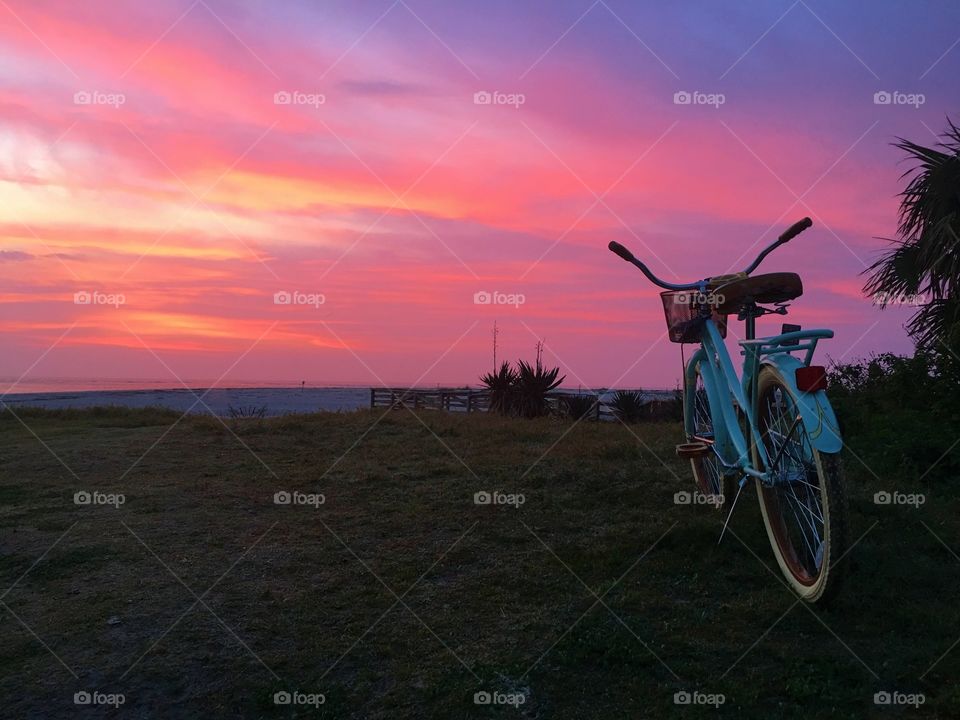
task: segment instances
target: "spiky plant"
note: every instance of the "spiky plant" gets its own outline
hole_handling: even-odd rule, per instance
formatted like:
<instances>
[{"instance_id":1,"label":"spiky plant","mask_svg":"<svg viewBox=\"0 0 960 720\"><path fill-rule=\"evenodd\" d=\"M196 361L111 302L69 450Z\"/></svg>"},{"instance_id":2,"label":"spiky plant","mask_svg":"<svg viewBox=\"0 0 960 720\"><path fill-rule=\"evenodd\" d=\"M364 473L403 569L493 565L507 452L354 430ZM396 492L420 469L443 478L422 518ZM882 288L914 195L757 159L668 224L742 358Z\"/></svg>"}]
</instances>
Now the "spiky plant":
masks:
<instances>
[{"instance_id":1,"label":"spiky plant","mask_svg":"<svg viewBox=\"0 0 960 720\"><path fill-rule=\"evenodd\" d=\"M596 406L596 398L592 395L587 395L577 394L563 397L564 407L568 416L574 420L578 420L592 414Z\"/></svg>"},{"instance_id":2,"label":"spiky plant","mask_svg":"<svg viewBox=\"0 0 960 720\"><path fill-rule=\"evenodd\" d=\"M529 418L546 415L548 411L547 394L557 388L566 377L559 375L559 368L545 369L539 362L532 366L521 359L518 363L516 386L517 394L518 411L521 416Z\"/></svg>"},{"instance_id":3,"label":"spiky plant","mask_svg":"<svg viewBox=\"0 0 960 720\"><path fill-rule=\"evenodd\" d=\"M497 412L504 415L510 414L516 410L516 391L517 373L505 360L495 373L487 373L480 378L490 393L490 411Z\"/></svg>"},{"instance_id":4,"label":"spiky plant","mask_svg":"<svg viewBox=\"0 0 960 720\"><path fill-rule=\"evenodd\" d=\"M864 272L870 276L863 290L883 307L907 299L920 305L906 327L920 348L931 348L942 343L956 344L960 317L960 298L957 293L960 282L960 153L960 129L948 119L949 129L934 149L900 138L894 146L905 152L916 164L903 174L902 179L910 178L901 196L897 237L889 241L894 245Z\"/></svg>"},{"instance_id":5,"label":"spiky plant","mask_svg":"<svg viewBox=\"0 0 960 720\"><path fill-rule=\"evenodd\" d=\"M610 403L614 413L623 423L631 423L638 422L642 417L644 405L642 393L638 391L618 390L614 395Z\"/></svg>"}]
</instances>

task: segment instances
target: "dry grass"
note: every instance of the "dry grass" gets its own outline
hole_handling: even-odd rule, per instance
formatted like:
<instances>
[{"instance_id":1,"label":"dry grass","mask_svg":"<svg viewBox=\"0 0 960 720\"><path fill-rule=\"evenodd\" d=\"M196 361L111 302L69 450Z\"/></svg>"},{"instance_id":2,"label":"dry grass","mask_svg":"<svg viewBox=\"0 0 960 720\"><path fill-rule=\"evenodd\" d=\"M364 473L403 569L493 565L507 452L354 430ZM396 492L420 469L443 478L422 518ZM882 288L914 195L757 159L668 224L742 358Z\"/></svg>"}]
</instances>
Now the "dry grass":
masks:
<instances>
[{"instance_id":1,"label":"dry grass","mask_svg":"<svg viewBox=\"0 0 960 720\"><path fill-rule=\"evenodd\" d=\"M930 532L958 549L954 488L934 488L922 510L873 505L871 494L882 486L909 491L849 465L854 538L869 530L854 552L850 581L835 606L812 615L777 580L752 491L741 499L731 538L715 546L722 519L709 509L673 505L673 493L691 488L687 468L672 455L680 430L673 424L614 425L550 420L525 421L473 415L364 412L236 421L233 434L212 418L190 417L168 430L178 415L152 409L20 413L41 442L9 413L0 417L0 592L20 581L3 597L0 699L9 716L74 717L73 693L83 689L125 693L124 715L145 716L161 705L167 717L289 717L297 711L273 705L273 693L283 689L326 694L319 712L300 707L302 716L376 718L709 716L715 710L674 705L673 693L685 689L726 695L720 715L743 717L862 717L874 715L873 693L883 689L926 692L927 702L912 716L949 717L960 711L955 683L960 648L919 679L960 634L956 601L960 562ZM475 706L472 695L482 689L526 693L519 709ZM474 493L482 490L524 494L520 508L474 505ZM320 508L274 504L274 492L296 490L326 496ZM125 495L120 508L74 505L79 489Z\"/></svg>"}]
</instances>

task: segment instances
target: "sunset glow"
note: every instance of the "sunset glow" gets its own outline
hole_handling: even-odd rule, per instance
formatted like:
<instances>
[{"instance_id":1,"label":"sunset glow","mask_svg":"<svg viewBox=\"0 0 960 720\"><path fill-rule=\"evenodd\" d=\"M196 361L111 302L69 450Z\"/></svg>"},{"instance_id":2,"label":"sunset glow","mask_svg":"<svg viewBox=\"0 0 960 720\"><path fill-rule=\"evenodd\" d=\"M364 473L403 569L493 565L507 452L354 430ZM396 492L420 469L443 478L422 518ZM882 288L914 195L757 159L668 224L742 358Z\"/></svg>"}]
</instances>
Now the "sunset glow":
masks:
<instances>
[{"instance_id":1,"label":"sunset glow","mask_svg":"<svg viewBox=\"0 0 960 720\"><path fill-rule=\"evenodd\" d=\"M903 3L714 3L545 2L297 2L8 0L0 4L0 319L3 391L51 378L179 378L299 384L467 384L491 367L493 321L498 321L500 358L531 358L536 340L546 341L545 359L567 374L566 385L673 387L681 373L678 347L667 342L658 291L605 249L611 239L625 244L666 279L685 281L741 269L787 225L809 214L815 227L768 259L763 269L800 272L807 290L787 319L805 326L830 325L838 333L825 352L837 360L911 348L902 326L912 308L879 309L861 295L861 273L895 232L902 163L891 143L898 135L931 145L947 114L957 117L960 7L939 1L937 13L917 13ZM476 305L476 292L523 295L522 305ZM923 103L875 101L878 91L922 96Z\"/></svg>"}]
</instances>

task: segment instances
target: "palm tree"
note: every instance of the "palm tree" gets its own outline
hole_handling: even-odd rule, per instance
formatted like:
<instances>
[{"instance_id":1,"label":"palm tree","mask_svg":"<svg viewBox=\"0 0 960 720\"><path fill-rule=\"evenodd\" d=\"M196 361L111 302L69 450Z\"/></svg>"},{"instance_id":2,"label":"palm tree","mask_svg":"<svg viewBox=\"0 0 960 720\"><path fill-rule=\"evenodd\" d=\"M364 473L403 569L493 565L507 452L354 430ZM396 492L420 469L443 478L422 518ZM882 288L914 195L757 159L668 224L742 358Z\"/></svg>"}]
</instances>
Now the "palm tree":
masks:
<instances>
[{"instance_id":1,"label":"palm tree","mask_svg":"<svg viewBox=\"0 0 960 720\"><path fill-rule=\"evenodd\" d=\"M909 181L901 196L897 238L889 241L894 245L864 272L870 275L863 292L875 299L882 307L905 298L918 298L922 304L908 322L907 329L920 349L934 349L938 343L955 344L960 326L960 200L960 129L948 118L949 129L934 149L900 138L894 146L904 151L909 159L918 163L901 176Z\"/></svg>"}]
</instances>

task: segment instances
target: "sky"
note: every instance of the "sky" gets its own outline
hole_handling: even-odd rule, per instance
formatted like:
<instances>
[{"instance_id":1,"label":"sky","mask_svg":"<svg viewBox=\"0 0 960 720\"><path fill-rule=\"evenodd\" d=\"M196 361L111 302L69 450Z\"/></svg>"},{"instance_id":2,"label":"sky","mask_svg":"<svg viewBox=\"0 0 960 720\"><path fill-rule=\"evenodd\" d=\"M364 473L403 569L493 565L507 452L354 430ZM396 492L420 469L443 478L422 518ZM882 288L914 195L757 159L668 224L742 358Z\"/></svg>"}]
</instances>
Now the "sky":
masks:
<instances>
[{"instance_id":1,"label":"sky","mask_svg":"<svg viewBox=\"0 0 960 720\"><path fill-rule=\"evenodd\" d=\"M265 2L258 0L0 0L0 393L37 388L52 379L193 382L391 385L471 384L492 367L493 323L497 321L499 359L531 359L543 340L545 363L562 367L568 386L673 387L680 376L680 348L668 341L658 289L605 249L609 240L619 240L667 280L685 282L741 269L788 225L809 215L815 226L765 260L762 270L799 272L805 288L786 321L836 330L822 357L845 362L880 351L911 352L903 326L915 298L883 312L861 293L864 271L895 233L903 157L891 144L899 136L931 145L960 108L960 5L950 0L829 2L825 0L661 3L612 0ZM783 318L760 320L760 332L773 334ZM730 343L743 329L731 322Z\"/></svg>"}]
</instances>

